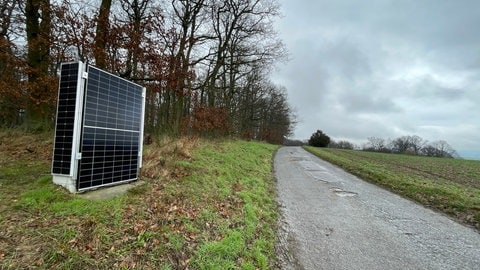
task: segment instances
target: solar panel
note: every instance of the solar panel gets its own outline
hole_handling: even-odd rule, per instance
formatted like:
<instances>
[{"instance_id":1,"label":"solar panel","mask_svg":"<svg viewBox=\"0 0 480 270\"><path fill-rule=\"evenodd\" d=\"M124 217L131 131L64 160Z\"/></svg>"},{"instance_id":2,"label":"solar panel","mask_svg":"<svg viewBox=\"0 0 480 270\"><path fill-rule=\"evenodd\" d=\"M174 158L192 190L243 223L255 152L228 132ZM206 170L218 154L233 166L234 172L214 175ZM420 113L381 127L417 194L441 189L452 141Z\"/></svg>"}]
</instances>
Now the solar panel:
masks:
<instances>
[{"instance_id":1,"label":"solar panel","mask_svg":"<svg viewBox=\"0 0 480 270\"><path fill-rule=\"evenodd\" d=\"M77 89L81 88L81 71L82 67L81 63L63 63L61 67L60 79L57 108L55 137L54 142L52 173L71 176L73 162L74 162L73 156L74 134L74 124L75 116L78 114L80 97L78 96L80 93Z\"/></svg>"},{"instance_id":2,"label":"solar panel","mask_svg":"<svg viewBox=\"0 0 480 270\"><path fill-rule=\"evenodd\" d=\"M94 188L136 180L141 163L145 93L146 88L89 65L85 73L66 66L62 64L62 72L60 78L59 101L58 106L54 155L52 169L54 176L54 182L65 186L72 191L82 191ZM71 113L63 119L63 111L67 109L72 110L69 106L62 105L72 101L62 93L67 91L62 88L74 76L79 80L84 81L83 85L77 83L76 95L82 102L76 102L77 110L79 106L82 113ZM73 128L80 122L78 136L72 135L73 140L66 136L66 141L78 141L76 149L66 150L67 146L59 136L63 136L63 122L72 123ZM69 159L75 164L67 169L67 162L63 161ZM71 178L67 179L59 175L68 173ZM68 88L69 93L74 90Z\"/></svg>"},{"instance_id":3,"label":"solar panel","mask_svg":"<svg viewBox=\"0 0 480 270\"><path fill-rule=\"evenodd\" d=\"M142 121L143 87L93 67L88 67L88 74L87 85L85 97L83 135L81 145L82 158L80 162L77 185L77 189L81 190L89 187L107 185L113 183L135 180L138 176L140 141L142 130Z\"/></svg>"}]
</instances>

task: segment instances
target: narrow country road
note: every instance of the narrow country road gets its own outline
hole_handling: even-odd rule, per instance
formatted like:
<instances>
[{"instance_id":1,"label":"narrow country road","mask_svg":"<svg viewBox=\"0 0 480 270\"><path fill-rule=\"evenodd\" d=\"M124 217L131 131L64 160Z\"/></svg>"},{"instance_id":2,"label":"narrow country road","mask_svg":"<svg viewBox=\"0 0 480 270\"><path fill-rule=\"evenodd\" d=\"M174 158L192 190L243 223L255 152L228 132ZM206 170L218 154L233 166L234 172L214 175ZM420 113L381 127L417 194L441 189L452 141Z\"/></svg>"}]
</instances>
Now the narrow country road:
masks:
<instances>
[{"instance_id":1,"label":"narrow country road","mask_svg":"<svg viewBox=\"0 0 480 270\"><path fill-rule=\"evenodd\" d=\"M477 231L459 224L447 217L362 180L312 155L299 147L283 147L277 151L274 162L274 172L277 179L278 199L283 217L280 223L280 244L276 247L280 257L279 267L283 269L440 269L480 269L480 235Z\"/></svg>"}]
</instances>

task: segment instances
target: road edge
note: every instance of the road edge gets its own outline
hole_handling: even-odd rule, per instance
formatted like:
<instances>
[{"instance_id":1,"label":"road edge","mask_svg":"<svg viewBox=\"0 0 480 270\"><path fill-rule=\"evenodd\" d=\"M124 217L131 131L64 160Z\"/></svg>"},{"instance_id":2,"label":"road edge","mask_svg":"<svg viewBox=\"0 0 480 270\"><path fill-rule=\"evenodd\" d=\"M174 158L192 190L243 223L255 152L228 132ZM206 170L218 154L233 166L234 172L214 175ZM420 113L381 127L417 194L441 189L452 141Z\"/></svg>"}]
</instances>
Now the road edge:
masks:
<instances>
[{"instance_id":1,"label":"road edge","mask_svg":"<svg viewBox=\"0 0 480 270\"><path fill-rule=\"evenodd\" d=\"M274 188L275 192L275 197L277 205L277 213L278 213L276 226L275 231L276 231L275 250L276 259L274 267L277 269L292 270L303 270L304 268L298 259L297 253L298 254L297 250L298 244L296 238L289 225L286 221L282 204L279 200L278 193L278 180L276 176L275 159L278 151L281 147L273 152L272 159L272 176L274 180L275 186Z\"/></svg>"}]
</instances>

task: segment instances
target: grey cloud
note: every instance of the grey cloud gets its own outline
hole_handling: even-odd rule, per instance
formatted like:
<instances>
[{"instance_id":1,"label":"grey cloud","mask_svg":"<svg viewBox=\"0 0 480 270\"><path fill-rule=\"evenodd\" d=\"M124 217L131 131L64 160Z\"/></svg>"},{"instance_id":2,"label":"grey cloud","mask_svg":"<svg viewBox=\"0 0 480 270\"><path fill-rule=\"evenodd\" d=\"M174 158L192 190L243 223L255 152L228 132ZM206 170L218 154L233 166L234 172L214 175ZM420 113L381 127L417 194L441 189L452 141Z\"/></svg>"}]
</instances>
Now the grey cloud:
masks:
<instances>
[{"instance_id":1,"label":"grey cloud","mask_svg":"<svg viewBox=\"0 0 480 270\"><path fill-rule=\"evenodd\" d=\"M400 110L394 102L390 99L386 97L378 97L373 94L368 92L362 93L345 93L339 96L339 103L342 104L345 108L346 113L378 113L385 114L393 112L399 112Z\"/></svg>"},{"instance_id":2,"label":"grey cloud","mask_svg":"<svg viewBox=\"0 0 480 270\"><path fill-rule=\"evenodd\" d=\"M356 44L351 40L346 39L344 37L334 40L328 40L324 45L319 48L321 57L318 62L329 71L329 77L340 77L345 80L348 79L352 81L358 79L358 77L368 76L368 73L371 73L370 61L365 53L363 53L358 43Z\"/></svg>"},{"instance_id":3,"label":"grey cloud","mask_svg":"<svg viewBox=\"0 0 480 270\"><path fill-rule=\"evenodd\" d=\"M413 94L412 98L417 98L426 99L432 101L438 100L441 102L452 102L464 99L465 98L466 90L461 87L450 87L442 85L442 83L436 80L430 75L426 75L418 81L415 85L416 90Z\"/></svg>"},{"instance_id":4,"label":"grey cloud","mask_svg":"<svg viewBox=\"0 0 480 270\"><path fill-rule=\"evenodd\" d=\"M397 1L375 0L367 1L345 0L303 0L297 1L281 0L285 17L277 23L278 29L290 52L292 60L275 74L276 79L287 87L291 103L297 110L301 122L294 133L297 138L307 138L318 128L335 137L359 141L370 136L391 137L414 134L429 139L433 138L447 140L454 148L480 150L480 143L477 139L479 130L480 108L480 35L476 32L480 22L480 2L472 0L459 1L437 0L409 0Z\"/></svg>"}]
</instances>

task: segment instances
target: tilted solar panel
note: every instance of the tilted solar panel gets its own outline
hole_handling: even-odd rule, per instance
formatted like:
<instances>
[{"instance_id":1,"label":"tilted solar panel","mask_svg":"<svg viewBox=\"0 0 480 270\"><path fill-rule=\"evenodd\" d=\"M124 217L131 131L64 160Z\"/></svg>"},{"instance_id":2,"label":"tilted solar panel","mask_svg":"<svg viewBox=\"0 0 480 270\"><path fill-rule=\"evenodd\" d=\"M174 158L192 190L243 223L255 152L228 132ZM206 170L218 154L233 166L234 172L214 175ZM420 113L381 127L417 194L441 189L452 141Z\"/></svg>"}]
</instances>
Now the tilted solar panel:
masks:
<instances>
[{"instance_id":1,"label":"tilted solar panel","mask_svg":"<svg viewBox=\"0 0 480 270\"><path fill-rule=\"evenodd\" d=\"M130 82L91 66L88 69L88 76L85 95L83 135L81 145L82 158L80 162L77 185L78 190L120 182L135 180L138 176L140 142L142 130L143 87Z\"/></svg>"},{"instance_id":2,"label":"tilted solar panel","mask_svg":"<svg viewBox=\"0 0 480 270\"><path fill-rule=\"evenodd\" d=\"M54 182L63 185L73 192L136 180L141 163L145 93L145 88L92 66L89 66L84 73L84 65L80 62L62 65L60 80L59 96L52 173L54 177ZM69 175L69 179L61 175ZM72 102L72 97L77 99Z\"/></svg>"}]
</instances>

